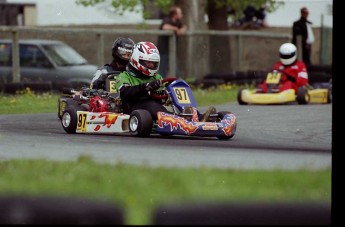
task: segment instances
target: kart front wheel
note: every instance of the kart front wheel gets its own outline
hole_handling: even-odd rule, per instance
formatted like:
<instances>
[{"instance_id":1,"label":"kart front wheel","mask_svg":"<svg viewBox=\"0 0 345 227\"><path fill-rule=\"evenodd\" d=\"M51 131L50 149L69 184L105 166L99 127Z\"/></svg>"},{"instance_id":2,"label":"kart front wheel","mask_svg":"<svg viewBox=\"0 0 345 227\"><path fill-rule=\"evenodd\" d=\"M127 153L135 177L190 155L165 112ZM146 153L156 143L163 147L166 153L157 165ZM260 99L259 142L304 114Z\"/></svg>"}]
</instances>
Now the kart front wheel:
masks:
<instances>
[{"instance_id":1,"label":"kart front wheel","mask_svg":"<svg viewBox=\"0 0 345 227\"><path fill-rule=\"evenodd\" d=\"M242 92L244 89L243 88L239 90L237 94L237 100L240 105L246 105L249 103L244 102L242 99Z\"/></svg>"},{"instance_id":2,"label":"kart front wheel","mask_svg":"<svg viewBox=\"0 0 345 227\"><path fill-rule=\"evenodd\" d=\"M307 89L304 87L300 87L297 92L297 99L296 97L298 104L308 104L310 100L310 95L308 93Z\"/></svg>"},{"instance_id":3,"label":"kart front wheel","mask_svg":"<svg viewBox=\"0 0 345 227\"><path fill-rule=\"evenodd\" d=\"M229 136L218 136L216 137L220 140L227 140L232 138L232 136L233 138L236 132L237 124L236 122L233 130ZM222 112L218 112L217 122L219 122L223 119L226 114L230 114L232 112L224 111L220 111Z\"/></svg>"},{"instance_id":4,"label":"kart front wheel","mask_svg":"<svg viewBox=\"0 0 345 227\"><path fill-rule=\"evenodd\" d=\"M139 137L145 137L149 136L152 130L153 122L151 115L147 110L139 109L140 110L135 110L130 114L129 123L129 130L131 135Z\"/></svg>"},{"instance_id":5,"label":"kart front wheel","mask_svg":"<svg viewBox=\"0 0 345 227\"><path fill-rule=\"evenodd\" d=\"M72 134L76 133L77 123L78 119L77 114L77 109L73 106L69 106L68 108L64 110L62 114L61 121L62 126L67 133Z\"/></svg>"}]
</instances>

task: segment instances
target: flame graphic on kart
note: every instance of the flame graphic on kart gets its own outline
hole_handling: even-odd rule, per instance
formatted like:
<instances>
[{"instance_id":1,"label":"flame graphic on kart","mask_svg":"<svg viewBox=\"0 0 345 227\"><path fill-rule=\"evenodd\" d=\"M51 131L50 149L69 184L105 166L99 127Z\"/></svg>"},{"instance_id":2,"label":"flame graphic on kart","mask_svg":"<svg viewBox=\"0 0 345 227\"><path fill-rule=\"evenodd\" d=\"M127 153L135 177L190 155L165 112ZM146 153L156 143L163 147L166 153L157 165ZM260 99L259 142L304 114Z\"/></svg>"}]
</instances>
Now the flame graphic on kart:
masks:
<instances>
[{"instance_id":1,"label":"flame graphic on kart","mask_svg":"<svg viewBox=\"0 0 345 227\"><path fill-rule=\"evenodd\" d=\"M189 135L195 132L198 128L198 126L191 121L187 121L186 119L182 118L179 117L172 114L162 112L158 112L158 119L157 124L159 128L164 128L162 127L170 125L170 129L171 131L179 129L178 128L178 127L182 130L187 134Z\"/></svg>"},{"instance_id":2,"label":"flame graphic on kart","mask_svg":"<svg viewBox=\"0 0 345 227\"><path fill-rule=\"evenodd\" d=\"M111 125L115 124L116 121L118 116L117 114L102 113L97 117L100 118L104 118L104 122L102 126L101 126L99 125L97 125L94 129L94 131L99 131L101 127L103 126L107 126L105 127L110 128L111 126ZM94 115L93 117L92 115L91 119L95 119Z\"/></svg>"},{"instance_id":3,"label":"flame graphic on kart","mask_svg":"<svg viewBox=\"0 0 345 227\"><path fill-rule=\"evenodd\" d=\"M157 128L157 132L165 134L185 135L206 136L231 136L235 132L236 124L236 118L234 114L230 113L226 114L220 122L197 122L191 121L181 117L171 114L163 112L158 112Z\"/></svg>"}]
</instances>

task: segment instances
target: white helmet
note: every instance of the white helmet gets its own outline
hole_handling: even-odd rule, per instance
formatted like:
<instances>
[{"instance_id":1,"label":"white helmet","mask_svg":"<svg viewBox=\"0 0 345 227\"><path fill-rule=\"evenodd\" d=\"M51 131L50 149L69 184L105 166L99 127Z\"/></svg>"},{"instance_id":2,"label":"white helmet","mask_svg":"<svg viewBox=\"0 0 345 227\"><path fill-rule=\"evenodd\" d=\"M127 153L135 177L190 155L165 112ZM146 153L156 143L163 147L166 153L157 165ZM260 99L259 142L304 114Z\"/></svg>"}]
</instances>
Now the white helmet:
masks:
<instances>
[{"instance_id":1,"label":"white helmet","mask_svg":"<svg viewBox=\"0 0 345 227\"><path fill-rule=\"evenodd\" d=\"M295 61L297 57L297 49L295 45L291 43L285 43L281 45L279 51L281 63L284 65L289 65L295 62Z\"/></svg>"},{"instance_id":2,"label":"white helmet","mask_svg":"<svg viewBox=\"0 0 345 227\"><path fill-rule=\"evenodd\" d=\"M143 74L147 76L154 76L157 72L159 68L160 60L160 55L158 49L153 43L149 42L139 42L133 47L133 51L129 62L135 69L139 71Z\"/></svg>"}]
</instances>

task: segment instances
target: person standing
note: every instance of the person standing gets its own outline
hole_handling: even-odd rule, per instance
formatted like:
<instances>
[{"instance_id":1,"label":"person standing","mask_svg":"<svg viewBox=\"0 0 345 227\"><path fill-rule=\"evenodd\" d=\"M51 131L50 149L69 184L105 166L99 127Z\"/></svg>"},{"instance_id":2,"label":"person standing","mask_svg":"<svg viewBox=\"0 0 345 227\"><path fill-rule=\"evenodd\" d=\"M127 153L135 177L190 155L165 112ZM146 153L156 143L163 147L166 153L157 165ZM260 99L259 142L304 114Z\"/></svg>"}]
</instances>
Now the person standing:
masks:
<instances>
[{"instance_id":1,"label":"person standing","mask_svg":"<svg viewBox=\"0 0 345 227\"><path fill-rule=\"evenodd\" d=\"M308 20L309 10L305 7L300 8L301 18L293 23L292 34L292 43L299 47L299 45L297 42L298 36L301 36L301 42L302 58L303 62L307 65L311 65L311 58L310 60L311 52L312 48L311 47L313 43L315 40L314 34L311 26L312 24L313 23Z\"/></svg>"},{"instance_id":2,"label":"person standing","mask_svg":"<svg viewBox=\"0 0 345 227\"><path fill-rule=\"evenodd\" d=\"M178 41L178 37L185 34L187 30L187 26L182 22L183 16L183 14L181 8L177 6L172 6L169 11L169 15L163 19L161 24L159 28L161 30L169 30L174 31L177 39ZM171 76L175 76L173 75L169 75L169 37L167 36L159 36L157 46L159 50L161 59L159 73L165 78ZM176 63L176 68L178 68L177 65Z\"/></svg>"}]
</instances>

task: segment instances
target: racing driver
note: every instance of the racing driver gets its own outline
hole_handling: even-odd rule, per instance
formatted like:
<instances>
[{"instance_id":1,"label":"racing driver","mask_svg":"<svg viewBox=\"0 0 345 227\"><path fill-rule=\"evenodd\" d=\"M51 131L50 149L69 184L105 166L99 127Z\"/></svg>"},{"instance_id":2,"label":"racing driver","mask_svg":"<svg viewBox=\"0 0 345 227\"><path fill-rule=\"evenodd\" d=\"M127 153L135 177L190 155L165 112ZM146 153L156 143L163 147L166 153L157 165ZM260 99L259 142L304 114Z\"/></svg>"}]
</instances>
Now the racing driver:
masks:
<instances>
[{"instance_id":1,"label":"racing driver","mask_svg":"<svg viewBox=\"0 0 345 227\"><path fill-rule=\"evenodd\" d=\"M149 111L154 121L158 120L157 113L160 112L169 112L164 106L161 100L153 99L149 94L150 91L154 91L161 87L163 77L158 73L160 61L160 56L158 48L151 42L144 42L137 42L133 47L133 51L125 71L116 76L116 88L120 95L122 102L122 106L124 114L130 114L133 110L142 109ZM216 112L215 107L210 107L206 113L202 115L202 119L207 119L210 114ZM191 111L190 107L182 111Z\"/></svg>"},{"instance_id":2,"label":"racing driver","mask_svg":"<svg viewBox=\"0 0 345 227\"><path fill-rule=\"evenodd\" d=\"M273 67L273 71L281 72L281 78L280 83L279 92L289 89L294 89L297 94L297 92L299 87L304 86L308 84L308 75L305 63L302 61L297 59L297 49L295 45L291 43L284 43L279 47L280 60ZM261 85L262 92L267 94L267 85L265 80Z\"/></svg>"},{"instance_id":3,"label":"racing driver","mask_svg":"<svg viewBox=\"0 0 345 227\"><path fill-rule=\"evenodd\" d=\"M119 37L113 42L112 49L112 56L113 58L110 64L106 64L99 68L95 73L90 86L91 89L101 89L105 90L105 81L107 77L106 73L115 71L119 71L120 72L125 71L127 65L129 61L130 57L132 53L132 49L135 43L132 39Z\"/></svg>"}]
</instances>

